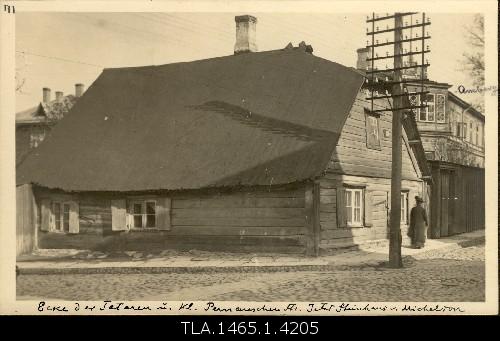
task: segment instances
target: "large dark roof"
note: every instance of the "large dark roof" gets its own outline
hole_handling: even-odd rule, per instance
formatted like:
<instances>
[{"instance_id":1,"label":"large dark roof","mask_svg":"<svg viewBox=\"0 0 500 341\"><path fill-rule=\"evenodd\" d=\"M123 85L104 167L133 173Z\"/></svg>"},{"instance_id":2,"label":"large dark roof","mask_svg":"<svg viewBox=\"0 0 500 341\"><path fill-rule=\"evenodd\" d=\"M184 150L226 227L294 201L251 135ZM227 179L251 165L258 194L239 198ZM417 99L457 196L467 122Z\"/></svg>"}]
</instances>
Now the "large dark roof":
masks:
<instances>
[{"instance_id":1,"label":"large dark roof","mask_svg":"<svg viewBox=\"0 0 500 341\"><path fill-rule=\"evenodd\" d=\"M71 113L54 128L49 138L29 155L17 170L17 184L30 183L71 191L133 191L162 189L173 190L221 186L282 184L305 180L320 175L325 169L351 107L363 81L362 76L346 67L315 56L300 49L288 49L223 57L192 62L133 68L106 69L73 107Z\"/></svg>"}]
</instances>

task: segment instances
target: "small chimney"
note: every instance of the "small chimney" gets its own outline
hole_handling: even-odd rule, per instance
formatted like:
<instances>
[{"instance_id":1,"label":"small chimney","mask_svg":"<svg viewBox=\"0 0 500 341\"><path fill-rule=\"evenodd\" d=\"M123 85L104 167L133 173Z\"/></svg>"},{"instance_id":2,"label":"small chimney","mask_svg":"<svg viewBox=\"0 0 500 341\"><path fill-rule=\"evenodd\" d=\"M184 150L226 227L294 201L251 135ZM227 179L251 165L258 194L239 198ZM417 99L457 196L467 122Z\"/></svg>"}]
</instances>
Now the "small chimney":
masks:
<instances>
[{"instance_id":1,"label":"small chimney","mask_svg":"<svg viewBox=\"0 0 500 341\"><path fill-rule=\"evenodd\" d=\"M43 90L43 102L46 103L50 102L51 98L51 89L46 87L44 87Z\"/></svg>"},{"instance_id":2,"label":"small chimney","mask_svg":"<svg viewBox=\"0 0 500 341\"><path fill-rule=\"evenodd\" d=\"M234 48L234 54L237 54L257 51L256 38L256 28L257 18L250 15L244 15L235 17L236 27L236 42Z\"/></svg>"},{"instance_id":3,"label":"small chimney","mask_svg":"<svg viewBox=\"0 0 500 341\"><path fill-rule=\"evenodd\" d=\"M368 47L363 47L365 48L361 48L357 49L357 60L356 67L358 70L362 70L365 71L369 69L371 64L370 63L370 62L366 59L371 57L371 49Z\"/></svg>"},{"instance_id":4,"label":"small chimney","mask_svg":"<svg viewBox=\"0 0 500 341\"><path fill-rule=\"evenodd\" d=\"M75 85L75 97L81 97L83 95L84 91L84 84L78 83L76 84Z\"/></svg>"},{"instance_id":5,"label":"small chimney","mask_svg":"<svg viewBox=\"0 0 500 341\"><path fill-rule=\"evenodd\" d=\"M56 102L59 103L61 103L63 99L63 92L61 91L56 91L55 94L56 98Z\"/></svg>"}]
</instances>

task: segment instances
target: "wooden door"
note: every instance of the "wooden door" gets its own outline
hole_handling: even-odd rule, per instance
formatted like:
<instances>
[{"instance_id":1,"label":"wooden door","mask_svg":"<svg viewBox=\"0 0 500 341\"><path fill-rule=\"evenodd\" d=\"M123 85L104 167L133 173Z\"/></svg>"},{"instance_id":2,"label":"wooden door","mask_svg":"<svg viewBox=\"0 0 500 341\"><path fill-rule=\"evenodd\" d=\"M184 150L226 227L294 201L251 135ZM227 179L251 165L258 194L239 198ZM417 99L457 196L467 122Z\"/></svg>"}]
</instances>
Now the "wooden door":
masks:
<instances>
[{"instance_id":1,"label":"wooden door","mask_svg":"<svg viewBox=\"0 0 500 341\"><path fill-rule=\"evenodd\" d=\"M441 171L441 222L440 226L441 232L439 236L444 237L449 235L449 199L450 195L449 191L450 187L450 176L448 171Z\"/></svg>"}]
</instances>

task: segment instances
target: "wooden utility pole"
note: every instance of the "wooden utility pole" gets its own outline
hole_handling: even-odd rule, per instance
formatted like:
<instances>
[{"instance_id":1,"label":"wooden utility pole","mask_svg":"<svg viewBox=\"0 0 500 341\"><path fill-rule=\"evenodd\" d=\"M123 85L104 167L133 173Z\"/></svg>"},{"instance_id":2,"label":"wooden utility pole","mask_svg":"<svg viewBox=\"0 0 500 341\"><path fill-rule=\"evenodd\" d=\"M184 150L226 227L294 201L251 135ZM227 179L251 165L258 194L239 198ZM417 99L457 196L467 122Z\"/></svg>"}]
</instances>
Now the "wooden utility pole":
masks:
<instances>
[{"instance_id":1,"label":"wooden utility pole","mask_svg":"<svg viewBox=\"0 0 500 341\"><path fill-rule=\"evenodd\" d=\"M394 78L394 84L392 89L393 101L392 132L392 160L391 183L391 200L390 223L389 258L389 267L396 268L402 267L401 246L402 239L400 226L401 214L401 189L402 167L402 126L403 104L402 73L401 68L403 67L402 54L403 50L402 45L403 35L402 31L403 27L403 17L397 12L394 19Z\"/></svg>"},{"instance_id":2,"label":"wooden utility pole","mask_svg":"<svg viewBox=\"0 0 500 341\"><path fill-rule=\"evenodd\" d=\"M371 100L371 113L392 112L392 159L391 182L391 200L389 224L389 267L396 268L402 267L401 247L402 239L400 224L401 216L401 191L402 169L402 131L403 115L412 115L414 109L426 110L426 103L422 99L428 92L424 90L424 82L428 80L424 75L424 70L429 66L428 62L424 62L424 54L430 52L429 47L425 48L424 41L430 39L430 34L425 32L425 26L430 25L430 20L422 13L422 22L412 19L409 26L407 21L403 26L403 18L417 13L410 12L406 13L396 13L392 15L379 16L373 13L371 18L367 16L367 23L371 24L371 30L367 27L367 35L372 37L371 42L367 41L367 46L372 52L367 61L371 61L371 65L365 73L372 76L366 80L371 91L371 96L366 100ZM416 69L421 68L420 78L421 82L421 92L412 92L412 95L420 96L420 104L410 102L405 86L409 79L403 79L403 70ZM391 109L374 109L374 101L379 99L392 99ZM386 63L386 68L380 70L375 66L374 61L393 59L393 67L389 68ZM374 52L375 48L388 46L393 45L393 52L391 56L387 50L385 56L379 56ZM387 34L394 32L394 40L382 42L375 40L375 35ZM379 28L380 23L394 19L394 27ZM413 55L421 55L421 65L413 65ZM421 51L416 46L414 51L412 45L412 41L421 41ZM422 27L421 38L417 33L413 36L413 28ZM403 50L403 43L410 43L410 51ZM409 65L404 65L402 57L409 57ZM403 30L410 30L410 37L403 35ZM373 77L377 74L384 78ZM380 95L381 91L386 93Z\"/></svg>"}]
</instances>

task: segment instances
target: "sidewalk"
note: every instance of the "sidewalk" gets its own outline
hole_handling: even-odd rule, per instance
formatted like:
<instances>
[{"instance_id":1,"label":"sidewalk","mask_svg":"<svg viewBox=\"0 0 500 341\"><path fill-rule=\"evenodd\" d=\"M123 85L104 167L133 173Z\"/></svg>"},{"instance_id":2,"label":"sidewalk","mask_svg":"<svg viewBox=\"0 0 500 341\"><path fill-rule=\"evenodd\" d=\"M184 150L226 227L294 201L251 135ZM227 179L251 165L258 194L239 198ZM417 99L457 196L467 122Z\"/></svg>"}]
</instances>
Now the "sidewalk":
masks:
<instances>
[{"instance_id":1,"label":"sidewalk","mask_svg":"<svg viewBox=\"0 0 500 341\"><path fill-rule=\"evenodd\" d=\"M388 242L384 240L358 246L354 248L348 248L324 251L322 256L314 258L300 255L219 253L198 251L182 252L167 250L158 254L151 254L131 251L109 254L98 252L75 250L39 250L30 255L18 256L17 265L20 274L53 274L140 273L188 273L211 272L256 272L345 270L355 267L375 267L383 265L388 259ZM424 249L413 249L403 243L402 252L404 259L410 259L431 251L465 247L484 243L484 230L471 232L441 239L428 239Z\"/></svg>"}]
</instances>

